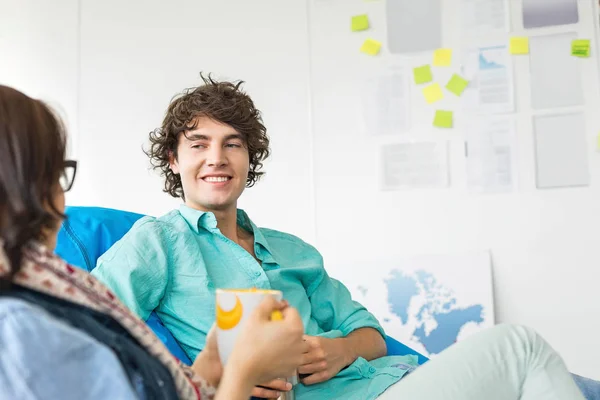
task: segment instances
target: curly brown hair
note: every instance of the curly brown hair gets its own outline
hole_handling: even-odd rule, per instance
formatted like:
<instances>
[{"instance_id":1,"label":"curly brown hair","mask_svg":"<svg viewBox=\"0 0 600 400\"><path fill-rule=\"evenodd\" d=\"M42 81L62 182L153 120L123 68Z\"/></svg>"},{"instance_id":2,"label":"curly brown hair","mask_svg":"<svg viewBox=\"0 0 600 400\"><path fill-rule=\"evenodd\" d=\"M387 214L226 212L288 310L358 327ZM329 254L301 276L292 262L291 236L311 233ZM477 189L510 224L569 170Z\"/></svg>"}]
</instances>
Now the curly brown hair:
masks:
<instances>
[{"instance_id":1,"label":"curly brown hair","mask_svg":"<svg viewBox=\"0 0 600 400\"><path fill-rule=\"evenodd\" d=\"M259 180L264 173L260 171L264 160L270 155L269 141L260 111L255 107L253 101L241 88L243 81L232 82L224 81L220 82L212 78L210 73L206 78L201 72L200 76L204 84L197 87L187 89L173 98L168 108L161 127L149 133L150 148L144 152L149 156L153 169L160 171L165 180L164 192L168 193L172 196L184 198L180 175L173 172L170 167L170 156L177 158L177 148L179 135L195 128L195 122L198 117L203 116L230 126L243 136L249 155L249 171L245 187L251 187Z\"/></svg>"}]
</instances>

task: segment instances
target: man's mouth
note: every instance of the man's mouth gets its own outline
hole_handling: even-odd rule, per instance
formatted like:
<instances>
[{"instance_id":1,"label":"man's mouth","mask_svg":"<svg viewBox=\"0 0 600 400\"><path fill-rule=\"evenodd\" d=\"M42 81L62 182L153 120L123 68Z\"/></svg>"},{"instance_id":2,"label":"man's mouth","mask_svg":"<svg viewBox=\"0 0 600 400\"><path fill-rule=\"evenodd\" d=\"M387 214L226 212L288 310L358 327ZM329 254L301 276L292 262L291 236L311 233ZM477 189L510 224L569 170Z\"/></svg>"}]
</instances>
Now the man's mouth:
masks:
<instances>
[{"instance_id":1,"label":"man's mouth","mask_svg":"<svg viewBox=\"0 0 600 400\"><path fill-rule=\"evenodd\" d=\"M202 178L205 182L214 183L226 182L230 180L232 178L229 176L207 176L203 178Z\"/></svg>"}]
</instances>

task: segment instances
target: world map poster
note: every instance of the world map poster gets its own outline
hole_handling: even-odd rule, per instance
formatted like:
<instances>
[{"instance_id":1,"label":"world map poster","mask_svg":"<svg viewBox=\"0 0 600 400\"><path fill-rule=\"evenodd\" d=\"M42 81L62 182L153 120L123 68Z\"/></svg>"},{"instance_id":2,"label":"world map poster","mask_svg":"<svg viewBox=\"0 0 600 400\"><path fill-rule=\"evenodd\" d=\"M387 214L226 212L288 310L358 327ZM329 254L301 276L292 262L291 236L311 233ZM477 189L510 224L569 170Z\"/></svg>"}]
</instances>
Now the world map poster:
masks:
<instances>
[{"instance_id":1,"label":"world map poster","mask_svg":"<svg viewBox=\"0 0 600 400\"><path fill-rule=\"evenodd\" d=\"M353 274L352 284L347 278L342 281L350 288L354 299L362 304L377 317L388 335L428 357L434 357L449 346L475 333L494 325L493 291L490 254L485 252L471 254L418 256L402 258L391 262L379 262L367 269L367 273ZM352 268L353 272L364 271L363 268Z\"/></svg>"}]
</instances>

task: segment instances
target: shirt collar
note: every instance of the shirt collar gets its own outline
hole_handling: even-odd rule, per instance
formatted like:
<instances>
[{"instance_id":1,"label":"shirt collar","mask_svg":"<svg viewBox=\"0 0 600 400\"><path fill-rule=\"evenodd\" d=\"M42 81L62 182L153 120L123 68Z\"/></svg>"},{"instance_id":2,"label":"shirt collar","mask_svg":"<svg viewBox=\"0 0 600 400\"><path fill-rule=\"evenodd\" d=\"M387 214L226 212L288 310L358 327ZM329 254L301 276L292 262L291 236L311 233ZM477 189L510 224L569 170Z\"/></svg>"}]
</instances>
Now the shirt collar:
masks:
<instances>
[{"instance_id":1,"label":"shirt collar","mask_svg":"<svg viewBox=\"0 0 600 400\"><path fill-rule=\"evenodd\" d=\"M262 232L252 221L243 209L237 209L237 224L246 230L254 234L255 252L258 258L265 262L275 262L272 256L272 252L268 242ZM217 222L216 218L212 212L206 212L194 209L182 204L179 209L181 215L195 232L199 233L201 228L214 233L220 233L217 227ZM260 245L265 251L259 250L256 245Z\"/></svg>"},{"instance_id":2,"label":"shirt collar","mask_svg":"<svg viewBox=\"0 0 600 400\"><path fill-rule=\"evenodd\" d=\"M179 211L182 216L193 230L197 233L199 233L201 228L214 232L217 228L217 222L216 218L212 212L206 212L194 209L183 204L179 207Z\"/></svg>"}]
</instances>

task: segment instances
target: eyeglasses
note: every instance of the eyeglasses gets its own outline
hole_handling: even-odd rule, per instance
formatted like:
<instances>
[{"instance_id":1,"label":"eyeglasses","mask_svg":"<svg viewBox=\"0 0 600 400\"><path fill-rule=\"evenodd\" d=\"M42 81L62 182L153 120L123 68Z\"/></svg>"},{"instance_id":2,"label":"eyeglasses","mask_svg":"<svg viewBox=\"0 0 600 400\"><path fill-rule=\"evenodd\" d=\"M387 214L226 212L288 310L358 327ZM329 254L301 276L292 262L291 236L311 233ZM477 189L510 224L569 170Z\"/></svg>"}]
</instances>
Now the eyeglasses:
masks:
<instances>
[{"instance_id":1,"label":"eyeglasses","mask_svg":"<svg viewBox=\"0 0 600 400\"><path fill-rule=\"evenodd\" d=\"M59 180L61 187L64 192L68 192L72 188L75 178L77 167L77 161L73 160L66 160L64 163L64 169L61 175Z\"/></svg>"}]
</instances>

